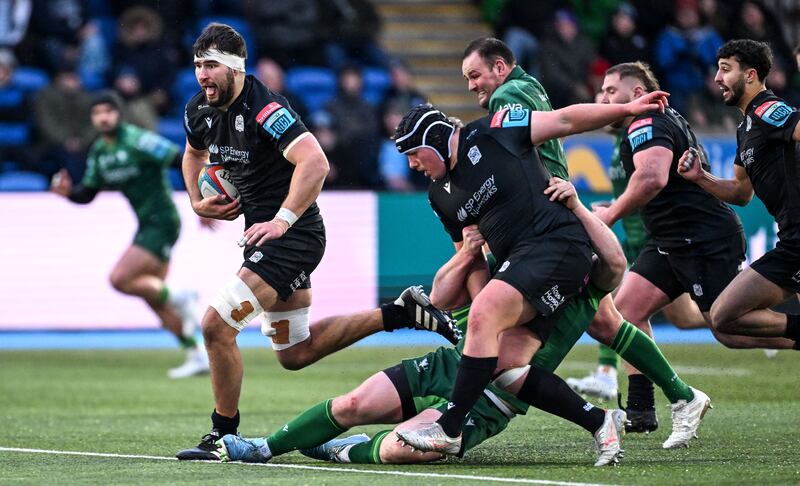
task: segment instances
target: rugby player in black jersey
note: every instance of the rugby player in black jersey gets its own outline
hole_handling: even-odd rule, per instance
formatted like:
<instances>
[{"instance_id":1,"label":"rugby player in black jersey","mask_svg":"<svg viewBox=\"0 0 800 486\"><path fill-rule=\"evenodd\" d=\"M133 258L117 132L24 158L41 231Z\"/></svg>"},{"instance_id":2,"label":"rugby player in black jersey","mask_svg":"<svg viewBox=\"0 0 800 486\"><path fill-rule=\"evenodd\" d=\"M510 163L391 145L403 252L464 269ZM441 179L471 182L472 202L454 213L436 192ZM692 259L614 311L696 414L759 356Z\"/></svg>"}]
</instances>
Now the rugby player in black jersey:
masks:
<instances>
[{"instance_id":1,"label":"rugby player in black jersey","mask_svg":"<svg viewBox=\"0 0 800 486\"><path fill-rule=\"evenodd\" d=\"M433 180L429 190L430 202L458 250L463 244L462 229L475 223L500 263L497 271L492 277L484 260L477 259L459 268L472 302L464 351L447 409L437 421L397 434L407 444L420 450L453 453L460 449L461 431L464 418L496 371L529 363L514 363L514 356L498 356L500 333L540 317L530 328L540 343L546 340L555 314L566 300L577 294L584 282L591 263L591 249L586 233L574 215L563 206L550 201L545 193L550 175L540 162L535 146L546 140L598 128L625 117L663 108L666 93L656 91L627 105L576 105L550 112L504 109L462 127L431 106L421 105L411 110L401 122L395 135L397 149L408 156L410 168L424 173ZM516 396L527 403L535 403L540 387L557 387L564 382L551 373L539 370L528 375ZM604 411L594 408L571 411L572 421L591 431L597 430L604 422ZM568 408L583 402L564 384L563 407Z\"/></svg>"},{"instance_id":2,"label":"rugby player in black jersey","mask_svg":"<svg viewBox=\"0 0 800 486\"><path fill-rule=\"evenodd\" d=\"M797 143L800 139L800 114L765 87L765 81L772 67L772 51L766 43L749 40L731 40L718 49L718 69L715 80L721 90L725 105L735 106L745 115L737 130L737 154L734 160L734 179L721 179L714 176L689 153L683 153L678 173L729 204L746 205L755 193L762 201L777 223L779 240L776 246L735 277L716 300L711 309L711 322L716 332L737 336L751 336L772 342L769 346L776 349L797 349L800 336L800 316L772 311L768 308L783 301L800 291L800 156L797 151Z\"/></svg>"},{"instance_id":3,"label":"rugby player in black jersey","mask_svg":"<svg viewBox=\"0 0 800 486\"><path fill-rule=\"evenodd\" d=\"M204 437L198 446L178 452L178 459L219 460L218 446L213 442L226 434L236 434L239 422L238 404L241 391L243 367L236 339L240 330L249 322L264 313L263 335L270 337L279 362L287 369L299 369L372 333L406 327L436 331L453 342L457 341L452 319L434 308L420 288L407 288L396 301L376 309L347 316L328 317L309 325L308 315L311 302L310 275L322 258L325 246L325 229L316 200L329 169L327 159L320 146L282 96L269 90L251 75L245 75L246 46L240 34L227 25L211 23L193 45L195 73L201 89L185 106L185 128L187 141L183 163L183 173L194 211L203 217L232 220L244 213L245 231L239 243L244 249L244 262L237 274L216 296L202 319L203 336L208 353L215 406L212 416L212 432ZM206 162L222 165L228 170L242 200L229 202L222 195L202 198L196 182L201 169Z\"/></svg>"}]
</instances>

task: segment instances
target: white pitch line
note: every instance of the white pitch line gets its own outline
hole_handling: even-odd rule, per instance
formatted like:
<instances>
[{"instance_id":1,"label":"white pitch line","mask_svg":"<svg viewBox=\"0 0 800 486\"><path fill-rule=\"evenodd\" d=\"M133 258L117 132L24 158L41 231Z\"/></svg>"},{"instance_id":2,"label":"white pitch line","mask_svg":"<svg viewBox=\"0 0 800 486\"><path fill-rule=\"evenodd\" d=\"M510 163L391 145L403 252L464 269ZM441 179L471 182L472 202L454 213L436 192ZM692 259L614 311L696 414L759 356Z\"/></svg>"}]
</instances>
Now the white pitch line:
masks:
<instances>
[{"instance_id":1,"label":"white pitch line","mask_svg":"<svg viewBox=\"0 0 800 486\"><path fill-rule=\"evenodd\" d=\"M569 482L518 478L508 478L489 476L480 476L456 474L426 473L391 470L380 470L330 467L287 464L263 463L250 463L232 462L225 465L256 466L289 469L296 469L333 472L347 472L365 474L446 479L452 479L499 482L504 483L531 484L562 486L612 486L596 483ZM7 452L35 453L42 454L114 458L159 460L164 461L178 461L173 457L154 456L146 455L102 453L96 452L66 451L21 448L0 447L0 451ZM188 461L194 463L219 464L212 461Z\"/></svg>"}]
</instances>

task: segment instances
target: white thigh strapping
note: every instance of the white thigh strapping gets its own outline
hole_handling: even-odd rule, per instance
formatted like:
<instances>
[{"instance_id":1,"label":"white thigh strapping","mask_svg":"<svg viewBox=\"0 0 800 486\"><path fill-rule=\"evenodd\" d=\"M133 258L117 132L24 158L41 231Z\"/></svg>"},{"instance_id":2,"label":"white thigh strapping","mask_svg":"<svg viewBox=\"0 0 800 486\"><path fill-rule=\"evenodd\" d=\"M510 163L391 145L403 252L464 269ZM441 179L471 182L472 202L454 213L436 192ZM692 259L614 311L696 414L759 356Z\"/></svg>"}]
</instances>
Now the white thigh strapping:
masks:
<instances>
[{"instance_id":1,"label":"white thigh strapping","mask_svg":"<svg viewBox=\"0 0 800 486\"><path fill-rule=\"evenodd\" d=\"M238 331L240 331L251 321L263 313L263 308L250 288L238 277L235 277L223 287L212 301L211 305L219 314L226 323Z\"/></svg>"},{"instance_id":2,"label":"white thigh strapping","mask_svg":"<svg viewBox=\"0 0 800 486\"><path fill-rule=\"evenodd\" d=\"M310 336L309 323L309 315L310 307L305 307L297 309L283 312L265 312L265 319L261 327L261 331L263 335L271 338L273 350L282 350L290 347L305 340Z\"/></svg>"}]
</instances>

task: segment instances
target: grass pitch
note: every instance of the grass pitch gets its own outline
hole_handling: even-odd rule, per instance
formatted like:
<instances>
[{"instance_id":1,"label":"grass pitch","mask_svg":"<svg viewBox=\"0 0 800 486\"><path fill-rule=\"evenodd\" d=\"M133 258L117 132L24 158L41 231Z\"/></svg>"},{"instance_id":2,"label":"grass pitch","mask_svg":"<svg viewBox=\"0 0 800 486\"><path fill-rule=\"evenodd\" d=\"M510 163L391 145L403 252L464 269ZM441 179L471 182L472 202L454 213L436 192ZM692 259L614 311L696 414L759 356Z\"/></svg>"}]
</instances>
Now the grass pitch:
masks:
<instances>
[{"instance_id":1,"label":"grass pitch","mask_svg":"<svg viewBox=\"0 0 800 486\"><path fill-rule=\"evenodd\" d=\"M0 351L0 449L0 484L188 484L223 481L230 484L471 484L504 480L538 484L571 483L674 485L691 484L800 484L800 460L797 456L800 421L800 355L786 350L770 361L759 351L732 351L717 345L667 345L662 348L685 381L709 393L714 404L690 449L667 451L660 449L672 426L666 400L657 390L657 406L661 427L651 435L627 435L624 440L626 455L619 467L593 468L592 438L576 426L534 410L512 422L505 432L470 452L465 459L418 466L378 466L338 465L313 461L295 452L273 459L269 466L208 463L179 463L168 459L178 450L195 444L209 428L212 400L207 376L177 381L166 379L165 370L180 363L181 355L176 351L153 350L109 351ZM427 351L418 348L355 348L338 353L298 373L281 370L269 349L244 349L245 377L241 407L243 436L265 435L308 406L351 389L373 372ZM578 346L558 371L561 376L581 375L594 366L595 346ZM17 451L22 448L47 450L53 453ZM94 453L98 455L71 455L64 452ZM365 427L369 433L386 427Z\"/></svg>"}]
</instances>

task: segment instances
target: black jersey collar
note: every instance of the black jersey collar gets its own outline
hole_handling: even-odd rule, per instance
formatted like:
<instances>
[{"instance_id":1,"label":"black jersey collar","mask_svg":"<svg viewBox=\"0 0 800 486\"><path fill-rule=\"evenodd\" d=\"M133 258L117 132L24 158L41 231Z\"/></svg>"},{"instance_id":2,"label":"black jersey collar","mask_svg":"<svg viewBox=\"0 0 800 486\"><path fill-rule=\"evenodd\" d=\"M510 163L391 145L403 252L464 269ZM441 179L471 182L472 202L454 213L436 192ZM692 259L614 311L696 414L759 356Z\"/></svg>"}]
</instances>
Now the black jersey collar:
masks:
<instances>
[{"instance_id":1,"label":"black jersey collar","mask_svg":"<svg viewBox=\"0 0 800 486\"><path fill-rule=\"evenodd\" d=\"M771 90L767 89L766 90L759 92L750 102L748 107L748 111L752 111L756 109L764 100L766 98L775 96Z\"/></svg>"}]
</instances>

